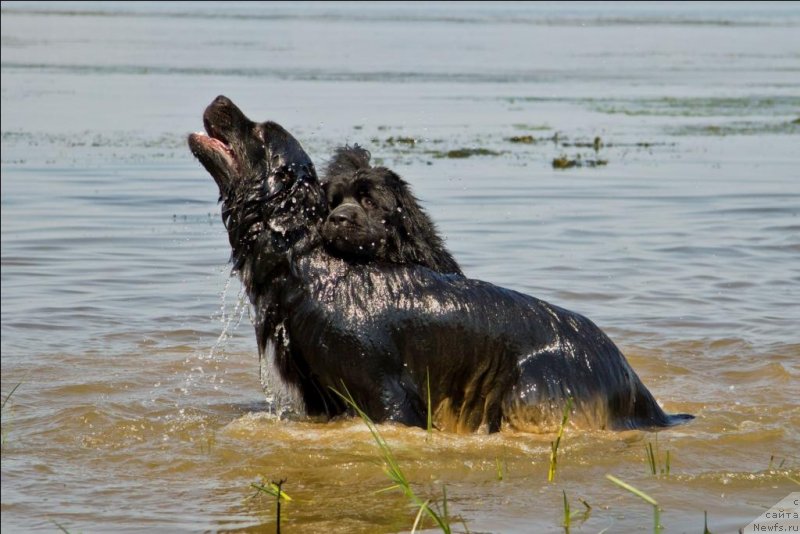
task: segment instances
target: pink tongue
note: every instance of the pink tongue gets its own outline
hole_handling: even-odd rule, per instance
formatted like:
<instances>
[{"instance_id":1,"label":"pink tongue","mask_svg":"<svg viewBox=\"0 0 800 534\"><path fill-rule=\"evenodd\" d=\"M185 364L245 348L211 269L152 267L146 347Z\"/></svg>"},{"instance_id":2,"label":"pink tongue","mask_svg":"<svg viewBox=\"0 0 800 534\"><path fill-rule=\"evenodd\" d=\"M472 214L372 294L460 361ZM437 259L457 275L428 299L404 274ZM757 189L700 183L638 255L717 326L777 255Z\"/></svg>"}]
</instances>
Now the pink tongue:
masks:
<instances>
[{"instance_id":1,"label":"pink tongue","mask_svg":"<svg viewBox=\"0 0 800 534\"><path fill-rule=\"evenodd\" d=\"M227 151L229 150L229 149L225 143L215 138L213 138L209 137L208 140L209 144L214 145L215 148L220 149Z\"/></svg>"},{"instance_id":2,"label":"pink tongue","mask_svg":"<svg viewBox=\"0 0 800 534\"><path fill-rule=\"evenodd\" d=\"M230 147L220 140L209 136L204 133L200 132L195 132L192 136L195 140L210 149L230 155L231 151Z\"/></svg>"}]
</instances>

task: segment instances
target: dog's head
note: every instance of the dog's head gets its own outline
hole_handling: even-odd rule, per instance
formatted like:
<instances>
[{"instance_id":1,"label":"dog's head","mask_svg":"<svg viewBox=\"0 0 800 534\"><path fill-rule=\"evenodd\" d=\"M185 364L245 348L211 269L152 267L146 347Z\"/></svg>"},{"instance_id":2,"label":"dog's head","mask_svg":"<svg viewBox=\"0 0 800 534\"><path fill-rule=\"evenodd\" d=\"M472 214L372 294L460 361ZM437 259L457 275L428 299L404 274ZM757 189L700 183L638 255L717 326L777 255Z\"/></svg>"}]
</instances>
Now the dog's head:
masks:
<instances>
[{"instance_id":1,"label":"dog's head","mask_svg":"<svg viewBox=\"0 0 800 534\"><path fill-rule=\"evenodd\" d=\"M326 212L325 205L313 163L298 141L278 124L269 121L258 123L252 121L228 98L219 95L205 110L203 120L206 133L192 133L188 140L191 151L211 175L219 187L223 221L228 230L236 269L255 249L257 241L261 241L258 256L269 250L283 252L320 224Z\"/></svg>"},{"instance_id":2,"label":"dog's head","mask_svg":"<svg viewBox=\"0 0 800 534\"><path fill-rule=\"evenodd\" d=\"M189 136L189 145L192 152L216 181L223 196L245 182L262 182L267 189L268 195L275 195L289 183L297 180L306 181L316 181L316 173L313 163L298 141L282 127L276 123L269 121L258 123L252 121L226 96L218 96L205 110L203 120L206 133L194 133Z\"/></svg>"},{"instance_id":3,"label":"dog's head","mask_svg":"<svg viewBox=\"0 0 800 534\"><path fill-rule=\"evenodd\" d=\"M357 146L339 148L328 166L322 188L326 196L329 212L322 229L322 236L328 249L335 254L358 261L376 260L389 262L422 265L443 273L460 273L460 269L451 255L447 252L434 224L422 209L405 181L392 171L384 167L374 167L370 165L370 152Z\"/></svg>"}]
</instances>

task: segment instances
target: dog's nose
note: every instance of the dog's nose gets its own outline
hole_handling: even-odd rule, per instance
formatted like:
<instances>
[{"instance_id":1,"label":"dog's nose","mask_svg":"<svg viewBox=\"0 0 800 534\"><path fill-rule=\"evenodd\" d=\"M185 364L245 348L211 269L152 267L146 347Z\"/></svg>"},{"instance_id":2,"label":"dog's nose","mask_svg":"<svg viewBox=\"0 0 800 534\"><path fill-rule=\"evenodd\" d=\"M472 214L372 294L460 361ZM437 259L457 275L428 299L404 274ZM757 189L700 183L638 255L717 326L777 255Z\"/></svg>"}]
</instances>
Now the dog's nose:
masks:
<instances>
[{"instance_id":1,"label":"dog's nose","mask_svg":"<svg viewBox=\"0 0 800 534\"><path fill-rule=\"evenodd\" d=\"M354 224L357 222L358 212L357 206L350 204L345 204L338 207L330 214L328 218L331 223L335 225L345 225Z\"/></svg>"},{"instance_id":2,"label":"dog's nose","mask_svg":"<svg viewBox=\"0 0 800 534\"><path fill-rule=\"evenodd\" d=\"M329 217L330 221L334 224L341 225L345 224L349 224L353 222L353 214L348 212L340 212L338 213L332 213Z\"/></svg>"}]
</instances>

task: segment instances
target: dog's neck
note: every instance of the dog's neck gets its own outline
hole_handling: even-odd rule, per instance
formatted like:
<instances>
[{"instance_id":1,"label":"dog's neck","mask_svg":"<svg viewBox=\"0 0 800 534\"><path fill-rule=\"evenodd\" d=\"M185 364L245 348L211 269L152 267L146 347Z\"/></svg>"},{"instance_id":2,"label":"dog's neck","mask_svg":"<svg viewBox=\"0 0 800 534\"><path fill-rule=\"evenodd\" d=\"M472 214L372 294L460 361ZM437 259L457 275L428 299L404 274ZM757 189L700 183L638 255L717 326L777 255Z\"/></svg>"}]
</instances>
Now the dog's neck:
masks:
<instances>
[{"instance_id":1,"label":"dog's neck","mask_svg":"<svg viewBox=\"0 0 800 534\"><path fill-rule=\"evenodd\" d=\"M294 169L292 179L280 182L273 176L282 170L277 168L270 176L238 179L233 187L221 191L222 218L228 232L232 253L233 270L239 274L246 286L266 281L273 277L273 271L286 263L293 252L314 247L319 241L319 227L328 212L313 167Z\"/></svg>"},{"instance_id":2,"label":"dog's neck","mask_svg":"<svg viewBox=\"0 0 800 534\"><path fill-rule=\"evenodd\" d=\"M286 315L281 308L282 295L292 284L292 263L301 257L323 247L319 229L327 213L327 207L313 167L304 166L292 170L291 180L277 181L279 169L267 177L239 178L232 187L221 191L222 218L229 235L233 272L238 275L254 307L257 336L260 350L264 347L268 338Z\"/></svg>"}]
</instances>

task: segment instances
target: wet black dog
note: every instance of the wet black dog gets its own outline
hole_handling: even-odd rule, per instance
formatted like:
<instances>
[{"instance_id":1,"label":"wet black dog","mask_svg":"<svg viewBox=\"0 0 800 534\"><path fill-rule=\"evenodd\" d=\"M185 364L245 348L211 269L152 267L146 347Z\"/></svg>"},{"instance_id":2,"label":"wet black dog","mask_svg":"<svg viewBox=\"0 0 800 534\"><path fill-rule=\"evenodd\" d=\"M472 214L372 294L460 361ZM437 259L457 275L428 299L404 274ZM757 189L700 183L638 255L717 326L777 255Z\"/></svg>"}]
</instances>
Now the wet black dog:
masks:
<instances>
[{"instance_id":1,"label":"wet black dog","mask_svg":"<svg viewBox=\"0 0 800 534\"><path fill-rule=\"evenodd\" d=\"M191 150L217 182L220 190L223 220L229 235L234 266L253 304L259 351L263 358L273 358L282 382L295 389L306 414L332 417L345 412L345 405L331 390L346 388L371 419L425 426L427 389L440 426L456 431L499 430L504 422L518 429L540 430L555 427L569 398L574 399L572 421L594 427L617 429L670 426L693 418L688 415L668 415L662 410L613 343L598 327L582 316L519 293L458 275L445 275L415 264L348 261L327 252L321 233L329 211L312 162L297 141L275 122L253 123L229 100L219 96L204 112L205 134L192 134L189 139Z\"/></svg>"},{"instance_id":2,"label":"wet black dog","mask_svg":"<svg viewBox=\"0 0 800 534\"><path fill-rule=\"evenodd\" d=\"M408 184L392 171L384 167L373 167L370 163L370 152L357 146L339 148L327 167L322 184L330 211L322 228L322 235L329 252L350 261L365 262L371 261L421 265L442 273L461 273L460 267L446 248L433 223L411 192Z\"/></svg>"}]
</instances>

